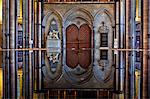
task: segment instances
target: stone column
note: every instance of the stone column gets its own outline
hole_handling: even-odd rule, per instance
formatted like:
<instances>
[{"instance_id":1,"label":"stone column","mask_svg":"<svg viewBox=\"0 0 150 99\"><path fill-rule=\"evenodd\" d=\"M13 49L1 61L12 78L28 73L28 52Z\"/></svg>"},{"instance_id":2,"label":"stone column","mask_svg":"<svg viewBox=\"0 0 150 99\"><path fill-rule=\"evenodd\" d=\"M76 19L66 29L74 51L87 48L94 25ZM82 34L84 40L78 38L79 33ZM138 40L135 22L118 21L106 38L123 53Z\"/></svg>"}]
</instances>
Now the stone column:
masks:
<instances>
[{"instance_id":1,"label":"stone column","mask_svg":"<svg viewBox=\"0 0 150 99\"><path fill-rule=\"evenodd\" d=\"M4 89L3 93L4 91L3 97L6 98L17 98L17 72L15 60L15 51L14 49L16 48L15 35L17 30L16 25L17 18L16 13L17 12L16 9L16 4L17 0L3 0L3 15L4 13L3 17L4 21L3 19L3 48L10 49L12 50L8 51L5 51L7 52L3 54L4 59L3 64L4 64L3 67L4 81L3 86L4 84Z\"/></svg>"},{"instance_id":2,"label":"stone column","mask_svg":"<svg viewBox=\"0 0 150 99\"><path fill-rule=\"evenodd\" d=\"M29 46L29 48L33 48L33 42L34 28L34 0L28 0L28 12L29 10L28 17L28 23L29 27L28 28L29 32L28 30L29 36L29 41L28 39L29 44L28 42ZM34 80L34 76L33 72L34 74L33 70L34 72L33 68L34 70L33 58L34 60L33 56L33 52L31 49L29 52L29 76L28 74L29 78L29 98L32 99L33 98L33 94L34 84L33 86L34 82L33 84Z\"/></svg>"},{"instance_id":3,"label":"stone column","mask_svg":"<svg viewBox=\"0 0 150 99\"><path fill-rule=\"evenodd\" d=\"M119 77L119 53L116 49L114 52L114 57L115 71L115 81L114 82L115 92L113 96L114 99L119 99L119 84L120 86ZM115 12L115 27L114 36L114 40L117 40L115 41L116 45L115 44L114 48L118 49L119 41L118 43L119 39L119 22L120 18L119 20L120 14L119 1L115 1L115 10L114 8Z\"/></svg>"},{"instance_id":4,"label":"stone column","mask_svg":"<svg viewBox=\"0 0 150 99\"><path fill-rule=\"evenodd\" d=\"M24 98L28 98L29 94L29 90L28 87L29 89L28 85L29 87L28 82L29 81L28 74L28 66L29 68L28 62L28 58L29 60L28 53L30 52L26 51L23 51L23 96ZM23 26L23 48L28 48L28 0L23 0L23 24L22 22Z\"/></svg>"},{"instance_id":5,"label":"stone column","mask_svg":"<svg viewBox=\"0 0 150 99\"><path fill-rule=\"evenodd\" d=\"M129 34L130 28L129 30L130 26L130 21L129 23L130 17L130 4L131 0L126 0L126 15L125 13L126 21L126 49L129 49ZM126 51L126 63L125 68L126 66L125 71L125 99L128 99L129 97L129 55L128 57L129 53L130 52Z\"/></svg>"},{"instance_id":6,"label":"stone column","mask_svg":"<svg viewBox=\"0 0 150 99\"><path fill-rule=\"evenodd\" d=\"M38 8L37 10L38 6L38 1L37 0L33 2L35 2L35 10L34 11L35 17L34 22L35 20L35 27L34 31L35 29L34 34L34 47L37 48L38 48L38 43L37 45L38 41L37 39L38 37L38 22L37 24L38 19L37 14L38 16ZM38 90L38 57L37 59L38 55L38 51L34 51L34 64L35 70L34 71L35 79L34 77L35 90Z\"/></svg>"},{"instance_id":7,"label":"stone column","mask_svg":"<svg viewBox=\"0 0 150 99\"><path fill-rule=\"evenodd\" d=\"M34 68L33 59L33 51L29 49L33 47L33 42L34 26L34 0L23 0L23 33L24 39L23 44L23 48L27 48L30 50L28 51L23 51L23 94L24 98L27 98L32 99L33 97L34 84L33 86L34 79L33 68Z\"/></svg>"},{"instance_id":8,"label":"stone column","mask_svg":"<svg viewBox=\"0 0 150 99\"><path fill-rule=\"evenodd\" d=\"M3 0L3 20L4 18L3 23L3 48L10 49L11 49L11 51L7 51L3 53L3 65L4 63L3 67L4 81L3 85L4 83L4 89L3 93L4 91L3 97L6 98L16 98L17 96L17 86L16 88L17 84L16 80L17 78L17 73L15 61L15 53L14 49L16 48L15 43L16 39L15 41L15 34L17 33L16 22L17 18L16 13L16 4L17 0Z\"/></svg>"},{"instance_id":9,"label":"stone column","mask_svg":"<svg viewBox=\"0 0 150 99\"><path fill-rule=\"evenodd\" d=\"M148 54L149 52L148 56L149 54L148 58L149 56L148 63L148 73L149 71L148 76L148 93L150 93L150 17L149 19L149 27L148 38L149 40L148 44L148 48L149 51ZM149 12L149 18L150 16L150 1L149 4L149 10L148 8ZM148 94L149 99L150 98L150 94Z\"/></svg>"},{"instance_id":10,"label":"stone column","mask_svg":"<svg viewBox=\"0 0 150 99\"><path fill-rule=\"evenodd\" d=\"M42 2L40 0L36 0L35 3L36 8L35 6L36 10L35 8L35 25L36 23L34 38L35 39L34 42L34 46L37 48L41 48L42 46L41 47L42 41L42 37L41 39L42 35L42 29L41 22L42 18L41 13L42 7L41 9L42 5ZM42 59L42 52L39 50L37 50L37 52L36 50L34 54L35 58L35 82L36 86L35 90L39 91L40 89L41 91L41 69L42 65L41 67L42 61L41 63Z\"/></svg>"},{"instance_id":11,"label":"stone column","mask_svg":"<svg viewBox=\"0 0 150 99\"><path fill-rule=\"evenodd\" d=\"M2 11L3 15L3 19L2 17L3 21L2 19L3 28L2 30L3 32L3 47L1 48L5 49L8 48L9 50L9 0L3 0L3 5L2 3L3 9L2 7L3 13ZM8 73L9 69L9 58L8 60L9 56L9 51L3 51L3 98L8 98L9 92L8 90L10 90L8 83L9 81L9 71Z\"/></svg>"},{"instance_id":12,"label":"stone column","mask_svg":"<svg viewBox=\"0 0 150 99\"><path fill-rule=\"evenodd\" d=\"M148 48L148 34L147 36L148 32L148 19L149 17L148 12L149 4L149 0L144 0L142 1L143 3L143 51L144 49L143 54L143 64L142 71L143 69L142 74L142 97L143 99L148 98L148 50L147 52Z\"/></svg>"},{"instance_id":13,"label":"stone column","mask_svg":"<svg viewBox=\"0 0 150 99\"><path fill-rule=\"evenodd\" d=\"M38 47L41 48L42 48L42 35L41 26L42 22L40 21L42 21L42 17L41 12L42 14L41 10L42 12L42 3L40 0L38 3ZM41 76L42 62L42 51L39 50L39 54L38 58L39 62L39 66L38 69L39 67L38 74L39 72L38 77L39 77L38 80L39 80L38 83L39 89L40 91L42 86L40 85L42 85L41 80L42 79Z\"/></svg>"},{"instance_id":14,"label":"stone column","mask_svg":"<svg viewBox=\"0 0 150 99\"><path fill-rule=\"evenodd\" d=\"M125 41L124 43L125 35L125 0L121 0L120 3L120 23L119 28L120 26L120 32L119 30L120 36L119 34L120 38L120 47L118 48L124 49L125 47ZM124 90L124 78L125 76L124 71L125 67L124 69L125 65L125 60L124 56L125 52L123 51L121 51L119 57L120 55L120 63L119 61L120 65L119 63L120 67L120 75L119 73L120 77L120 91L123 92Z\"/></svg>"},{"instance_id":15,"label":"stone column","mask_svg":"<svg viewBox=\"0 0 150 99\"><path fill-rule=\"evenodd\" d=\"M135 30L135 23L136 9L136 1L134 0L131 1L131 5L130 14L131 12L130 21L130 42L132 46L129 48L134 49L135 49L135 37L136 39ZM135 97L135 51L131 51L130 60L130 65L129 70L130 76L129 80L130 78L130 91L129 89L130 94L129 98L130 98L134 99Z\"/></svg>"},{"instance_id":16,"label":"stone column","mask_svg":"<svg viewBox=\"0 0 150 99\"><path fill-rule=\"evenodd\" d=\"M117 39L117 41L118 41L119 38L119 13L121 13L119 12L119 2L116 2L116 38L115 39ZM119 69L118 68L119 68L119 62L118 62L119 61L119 55L118 55L118 51L116 52L116 84L115 84L116 85L116 90L119 90ZM118 45L120 45L118 44ZM118 43L118 42L117 42Z\"/></svg>"},{"instance_id":17,"label":"stone column","mask_svg":"<svg viewBox=\"0 0 150 99\"><path fill-rule=\"evenodd\" d=\"M16 11L16 6L17 8L16 4L17 0L10 0L10 49L12 49L10 52L10 83L11 81L10 86L11 93L10 91L11 98L16 98L17 96L17 90L16 92L17 88L17 79L16 81L17 77L16 65L15 60L15 51L14 49L16 48L15 44L16 46L15 42L16 28L17 30L16 25L16 14L17 16Z\"/></svg>"}]
</instances>

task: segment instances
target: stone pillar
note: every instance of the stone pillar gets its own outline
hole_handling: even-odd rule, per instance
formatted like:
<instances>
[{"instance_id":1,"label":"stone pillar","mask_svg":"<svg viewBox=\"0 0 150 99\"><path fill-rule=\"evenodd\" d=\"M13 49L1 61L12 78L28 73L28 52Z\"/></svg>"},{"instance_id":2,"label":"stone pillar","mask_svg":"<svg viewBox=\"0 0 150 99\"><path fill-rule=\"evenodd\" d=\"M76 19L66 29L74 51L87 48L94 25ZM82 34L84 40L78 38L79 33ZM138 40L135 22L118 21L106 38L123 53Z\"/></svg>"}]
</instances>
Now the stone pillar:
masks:
<instances>
[{"instance_id":1,"label":"stone pillar","mask_svg":"<svg viewBox=\"0 0 150 99\"><path fill-rule=\"evenodd\" d=\"M26 98L32 99L33 98L33 94L34 86L33 84L34 80L33 68L34 70L33 57L33 51L29 49L33 47L33 42L34 26L34 0L23 0L23 38L24 36L23 43L23 48L27 48L30 50L26 51L23 51L23 97Z\"/></svg>"},{"instance_id":2,"label":"stone pillar","mask_svg":"<svg viewBox=\"0 0 150 99\"><path fill-rule=\"evenodd\" d=\"M28 31L29 35L29 41L28 39L29 44L29 48L33 48L33 44L34 30L34 0L28 0L29 4L28 2L28 12L29 10L28 16L28 20L29 24L28 22L29 28L28 26L29 33ZM29 78L29 98L32 99L33 97L33 93L34 87L33 83L34 85L34 73L33 75L34 71L33 73L34 69L33 58L34 60L33 56L33 52L31 49L29 52L29 76L28 74Z\"/></svg>"},{"instance_id":3,"label":"stone pillar","mask_svg":"<svg viewBox=\"0 0 150 99\"><path fill-rule=\"evenodd\" d=\"M149 52L148 56L149 54L148 58L149 56L148 61L148 73L149 71L148 76L148 93L150 93L150 17L149 19L149 28L148 37L149 41L148 44L148 48L149 51L148 54ZM148 8L149 14L149 18L150 16L150 1L149 4L149 10ZM149 99L150 98L150 94L148 94Z\"/></svg>"},{"instance_id":4,"label":"stone pillar","mask_svg":"<svg viewBox=\"0 0 150 99\"><path fill-rule=\"evenodd\" d=\"M149 17L148 12L149 4L149 0L144 0L142 1L143 3L143 64L142 71L143 69L142 74L142 97L143 99L148 98L148 50L147 52L148 48L148 19Z\"/></svg>"},{"instance_id":5,"label":"stone pillar","mask_svg":"<svg viewBox=\"0 0 150 99\"><path fill-rule=\"evenodd\" d=\"M130 24L129 19L130 21L130 4L131 0L126 0L126 15L125 13L126 21L126 49L129 49L129 33L130 29L128 28L130 28ZM128 99L129 97L129 53L130 52L126 51L126 63L125 68L126 66L125 71L125 99Z\"/></svg>"},{"instance_id":6,"label":"stone pillar","mask_svg":"<svg viewBox=\"0 0 150 99\"><path fill-rule=\"evenodd\" d=\"M124 49L125 47L125 40L124 42L125 36L125 0L121 0L120 3L120 24L119 22L120 26L119 24L120 32L119 30L120 42L120 47L118 48ZM124 90L124 79L125 75L124 74L125 60L124 56L125 52L124 51L120 51L120 55L118 56L120 56L120 60L119 64L120 68L119 67L120 71L120 75L119 73L120 79L120 91L123 92Z\"/></svg>"},{"instance_id":7,"label":"stone pillar","mask_svg":"<svg viewBox=\"0 0 150 99\"><path fill-rule=\"evenodd\" d=\"M42 7L41 9L42 5L42 2L39 0L37 0L35 3L36 8L35 11L36 15L35 13L35 25L36 23L34 38L35 39L34 42L34 46L37 48L42 48L41 44L42 46L42 29L41 22L42 18L41 13ZM42 59L42 52L39 50L37 50L37 52L36 50L34 54L35 58L35 79L36 77L35 82L36 86L35 90L40 91L41 89L41 70L42 64L41 66L42 62L41 63Z\"/></svg>"},{"instance_id":8,"label":"stone pillar","mask_svg":"<svg viewBox=\"0 0 150 99\"><path fill-rule=\"evenodd\" d=\"M118 46L119 44L118 40L119 42L119 22L120 12L119 8L120 10L119 5L119 1L117 2L115 2L115 22L116 26L115 31L116 33L114 34L116 34L114 38L114 40L115 38L117 42L116 42ZM117 93L119 90L119 82L120 84L119 79L119 54L118 56L119 52L117 50L115 53L115 58L114 56L115 60L114 58L115 62L115 69L116 67L115 74L115 89ZM118 48L118 47L119 46L115 47Z\"/></svg>"},{"instance_id":9,"label":"stone pillar","mask_svg":"<svg viewBox=\"0 0 150 99\"><path fill-rule=\"evenodd\" d=\"M117 39L118 43L119 50L120 49L124 49L125 47L124 43L125 35L125 0L118 0L120 1L116 2L116 35L115 39ZM125 68L124 64L125 66L124 52L122 51L117 51L116 58L116 82L115 82L117 94L115 98L119 98L123 97L123 94L122 94L124 90L124 66Z\"/></svg>"},{"instance_id":10,"label":"stone pillar","mask_svg":"<svg viewBox=\"0 0 150 99\"><path fill-rule=\"evenodd\" d=\"M28 58L29 60L28 53L30 52L26 51L23 51L23 96L24 98L28 98L29 94L29 90L28 87L29 89L28 85L29 87L28 82L29 81L28 74L28 66L29 68L28 62ZM28 5L27 7L28 3L28 0L23 0L23 24L22 22L23 26L23 48L28 48Z\"/></svg>"},{"instance_id":11,"label":"stone pillar","mask_svg":"<svg viewBox=\"0 0 150 99\"><path fill-rule=\"evenodd\" d=\"M3 14L2 18L3 16L2 20L3 18L2 22L3 28L2 26L3 30L2 28L3 36L3 46L2 48L4 49L9 48L9 43L7 43L7 39L9 39L9 34L8 36L9 32L9 0L3 0L3 2L2 7L3 5L2 12L3 10L2 14L3 12L2 16ZM9 66L9 58L8 60L9 56L9 51L6 51L5 53L5 51L1 54L3 54L3 98L8 98L9 93L10 92L6 90L9 90L8 81L9 83L9 74L8 70Z\"/></svg>"},{"instance_id":12,"label":"stone pillar","mask_svg":"<svg viewBox=\"0 0 150 99\"><path fill-rule=\"evenodd\" d=\"M38 22L37 24L38 19L37 14L38 16L38 1L35 1L35 7L34 14L35 12L35 17L34 22L35 20L35 26L34 39L34 47L37 48L38 48L38 43L37 45L38 41L37 39L38 37ZM35 86L35 90L38 90L38 57L37 59L38 55L38 51L34 51L34 64L35 70L34 71L35 75L34 73L35 77L34 82Z\"/></svg>"},{"instance_id":13,"label":"stone pillar","mask_svg":"<svg viewBox=\"0 0 150 99\"><path fill-rule=\"evenodd\" d=\"M114 85L115 89L114 87L115 92L113 96L114 99L119 99L119 92L120 92L119 88L120 84L119 79L120 81L119 75L119 71L120 73L119 68L119 53L116 49L114 52L114 58L115 72ZM114 47L114 48L118 49L119 41L119 26L120 14L119 1L115 1L115 10L114 8L115 12L114 15L115 13L115 25L114 36L114 40L116 44Z\"/></svg>"},{"instance_id":14,"label":"stone pillar","mask_svg":"<svg viewBox=\"0 0 150 99\"><path fill-rule=\"evenodd\" d=\"M130 79L129 77L130 81L130 91L129 89L130 94L129 98L130 98L134 99L135 97L135 51L131 51L130 58L130 65L129 69ZM136 39L135 32L135 23L136 9L136 1L134 0L131 1L131 5L130 14L131 12L130 21L130 42L132 46L129 48L134 49L135 49L135 37Z\"/></svg>"},{"instance_id":15,"label":"stone pillar","mask_svg":"<svg viewBox=\"0 0 150 99\"><path fill-rule=\"evenodd\" d=\"M42 3L40 0L38 3L38 47L41 48L42 48L42 32L41 30L42 26L41 28L42 21L41 23L42 19L42 14L41 16L42 10ZM42 51L39 50L39 54L38 58L39 62L39 68L38 66L39 69L38 74L39 72L38 77L39 77L38 80L39 80L38 83L39 89L40 91L42 87L41 84L42 86L41 79L42 79L41 76L42 62Z\"/></svg>"},{"instance_id":16,"label":"stone pillar","mask_svg":"<svg viewBox=\"0 0 150 99\"><path fill-rule=\"evenodd\" d=\"M11 95L10 93L11 98L16 98L17 96L17 79L16 81L17 77L17 73L15 59L15 50L14 50L16 47L15 41L16 29L17 29L16 26L17 22L16 24L16 14L17 16L16 12L17 14L16 7L17 7L16 4L17 0L10 0L10 50L11 48L10 55L10 83L11 81L10 86L10 88L11 92L10 90Z\"/></svg>"},{"instance_id":17,"label":"stone pillar","mask_svg":"<svg viewBox=\"0 0 150 99\"><path fill-rule=\"evenodd\" d=\"M4 87L3 94L4 92L3 97L4 98L17 98L17 72L15 60L15 51L14 49L16 48L15 35L17 30L16 25L17 18L16 13L17 12L16 9L16 4L17 0L3 0L3 15L4 13L3 17L4 21L3 19L3 48L10 49L11 49L10 51L6 51L6 54L4 51L3 56L3 72L4 76L3 83Z\"/></svg>"}]
</instances>

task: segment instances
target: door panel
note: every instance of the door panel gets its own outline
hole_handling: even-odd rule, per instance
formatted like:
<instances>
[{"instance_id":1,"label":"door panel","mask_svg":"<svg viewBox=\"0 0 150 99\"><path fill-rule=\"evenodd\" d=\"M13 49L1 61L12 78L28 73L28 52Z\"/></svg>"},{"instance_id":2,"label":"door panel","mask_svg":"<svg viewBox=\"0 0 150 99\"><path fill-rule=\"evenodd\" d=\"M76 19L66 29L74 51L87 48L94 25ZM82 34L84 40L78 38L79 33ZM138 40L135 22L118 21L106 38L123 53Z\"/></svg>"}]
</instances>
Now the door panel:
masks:
<instances>
[{"instance_id":1,"label":"door panel","mask_svg":"<svg viewBox=\"0 0 150 99\"><path fill-rule=\"evenodd\" d=\"M78 28L75 24L71 25L67 28L66 32L67 48L67 63L66 61L67 66L71 67L69 68L74 68L79 64L82 68L87 69L91 62L91 49L90 51L91 45L91 31L88 25L87 24L83 24L78 30ZM72 49L74 50L71 50Z\"/></svg>"},{"instance_id":2,"label":"door panel","mask_svg":"<svg viewBox=\"0 0 150 99\"><path fill-rule=\"evenodd\" d=\"M66 59L67 57L66 62L67 66L69 66L71 68L75 68L78 64L78 52L76 51L78 48L78 30L77 26L73 24L74 25L71 25L67 28L66 33L66 42L67 42L66 46L67 50L66 55L67 56ZM75 50L70 50L73 49Z\"/></svg>"},{"instance_id":3,"label":"door panel","mask_svg":"<svg viewBox=\"0 0 150 99\"><path fill-rule=\"evenodd\" d=\"M84 24L80 27L79 32L79 50L81 50L81 53L79 55L79 63L82 68L87 69L91 62L91 49L90 51L91 47L91 31L88 25L86 24Z\"/></svg>"}]
</instances>

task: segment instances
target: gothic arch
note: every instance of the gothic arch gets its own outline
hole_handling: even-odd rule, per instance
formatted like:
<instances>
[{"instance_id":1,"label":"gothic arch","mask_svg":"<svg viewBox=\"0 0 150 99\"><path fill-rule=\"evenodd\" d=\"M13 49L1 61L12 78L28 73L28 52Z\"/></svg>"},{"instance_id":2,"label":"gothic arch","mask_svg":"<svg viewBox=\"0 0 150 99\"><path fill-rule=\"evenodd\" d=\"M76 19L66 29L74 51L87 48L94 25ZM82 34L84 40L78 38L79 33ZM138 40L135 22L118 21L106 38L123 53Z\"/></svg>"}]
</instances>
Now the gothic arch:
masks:
<instances>
[{"instance_id":1,"label":"gothic arch","mask_svg":"<svg viewBox=\"0 0 150 99\"><path fill-rule=\"evenodd\" d=\"M62 20L63 16L61 16L61 14L57 11L53 9L49 10L51 11L46 12L45 16L43 18L42 23L42 27L46 26L47 21L49 17L53 14L57 16L60 22L62 22L63 18Z\"/></svg>"},{"instance_id":2,"label":"gothic arch","mask_svg":"<svg viewBox=\"0 0 150 99\"><path fill-rule=\"evenodd\" d=\"M70 21L78 17L82 18L87 21L89 25L92 26L92 23L94 19L90 12L86 10L83 8L77 8L75 7L71 9L65 13L64 18L64 22L62 22L66 25L65 23L68 23L65 21ZM91 28L92 28L93 27L91 27Z\"/></svg>"},{"instance_id":3,"label":"gothic arch","mask_svg":"<svg viewBox=\"0 0 150 99\"><path fill-rule=\"evenodd\" d=\"M77 26L77 30L78 28L80 31L80 27L84 24L86 24L89 28L91 31L91 38L90 43L92 48L93 43L92 39L93 35L93 30L92 32L93 24L93 18L91 14L89 12L82 8L73 8L68 11L67 12L64 16L63 29L63 48L66 48L66 31L69 26L73 25L73 24ZM66 59L67 55L66 57L66 50L63 50L63 69L65 73L64 74L65 79L72 84L74 84L76 85L78 82L79 84L80 85L87 82L90 78L92 74L92 62L91 60L91 64L90 64L88 69L81 68L83 67L79 65L78 65L74 68L69 68L66 63L67 62ZM91 50L91 57L93 53L92 52Z\"/></svg>"},{"instance_id":4,"label":"gothic arch","mask_svg":"<svg viewBox=\"0 0 150 99\"><path fill-rule=\"evenodd\" d=\"M115 22L114 21L114 17L112 15L107 9L103 8L101 10L100 8L96 14L95 13L94 20L94 39L95 43L94 48L94 63L93 70L94 76L97 80L103 84L106 84L108 86L110 85L111 86L113 79L114 70L112 64L113 64L112 60L113 60L112 54L112 50L111 49L113 46L113 30L112 26L113 27ZM102 41L100 40L102 39L101 36L103 34L107 34L107 39L108 45L105 47L100 45ZM105 61L105 59L101 59L101 52L104 51L108 53L107 56L108 57ZM107 29L106 31L102 30L103 31L99 31L102 29L103 26L103 29ZM103 32L108 32L106 33Z\"/></svg>"},{"instance_id":5,"label":"gothic arch","mask_svg":"<svg viewBox=\"0 0 150 99\"><path fill-rule=\"evenodd\" d=\"M95 20L95 19L98 15L103 13L107 14L107 15L109 18L112 24L112 26L115 26L115 19L113 15L107 10L109 9L104 8L100 8L94 16L94 22Z\"/></svg>"},{"instance_id":6,"label":"gothic arch","mask_svg":"<svg viewBox=\"0 0 150 99\"><path fill-rule=\"evenodd\" d=\"M44 38L42 38L44 42L44 47L47 48L48 48L46 52L45 53L44 57L45 65L42 69L43 71L43 73L46 79L50 81L57 80L60 78L62 71L62 58L61 60L62 55L61 50L62 44L61 39L62 41L62 19L60 15L60 14L53 10L53 11L48 12L43 19L42 24L42 37ZM54 50L50 48L52 48L57 48Z\"/></svg>"}]
</instances>

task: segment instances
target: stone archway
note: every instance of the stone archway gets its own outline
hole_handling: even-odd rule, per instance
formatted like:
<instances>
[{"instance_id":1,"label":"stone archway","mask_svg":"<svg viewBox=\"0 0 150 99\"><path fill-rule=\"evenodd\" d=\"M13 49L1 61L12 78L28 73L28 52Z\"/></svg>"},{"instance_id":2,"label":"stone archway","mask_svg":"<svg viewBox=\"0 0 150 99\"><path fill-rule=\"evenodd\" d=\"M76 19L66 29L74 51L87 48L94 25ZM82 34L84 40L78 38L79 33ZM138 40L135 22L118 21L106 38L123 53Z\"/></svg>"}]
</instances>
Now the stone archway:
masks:
<instances>
[{"instance_id":1,"label":"stone archway","mask_svg":"<svg viewBox=\"0 0 150 99\"><path fill-rule=\"evenodd\" d=\"M93 53L91 49L93 45L92 36L93 38L92 23L92 18L90 14L89 16L89 12L83 9L72 9L65 14L66 15L64 19L63 37L63 48L64 46L65 50L63 50L63 69L65 73L64 74L65 79L70 82L70 83L75 85L78 83L79 85L87 82L90 78L92 74L92 57Z\"/></svg>"}]
</instances>

